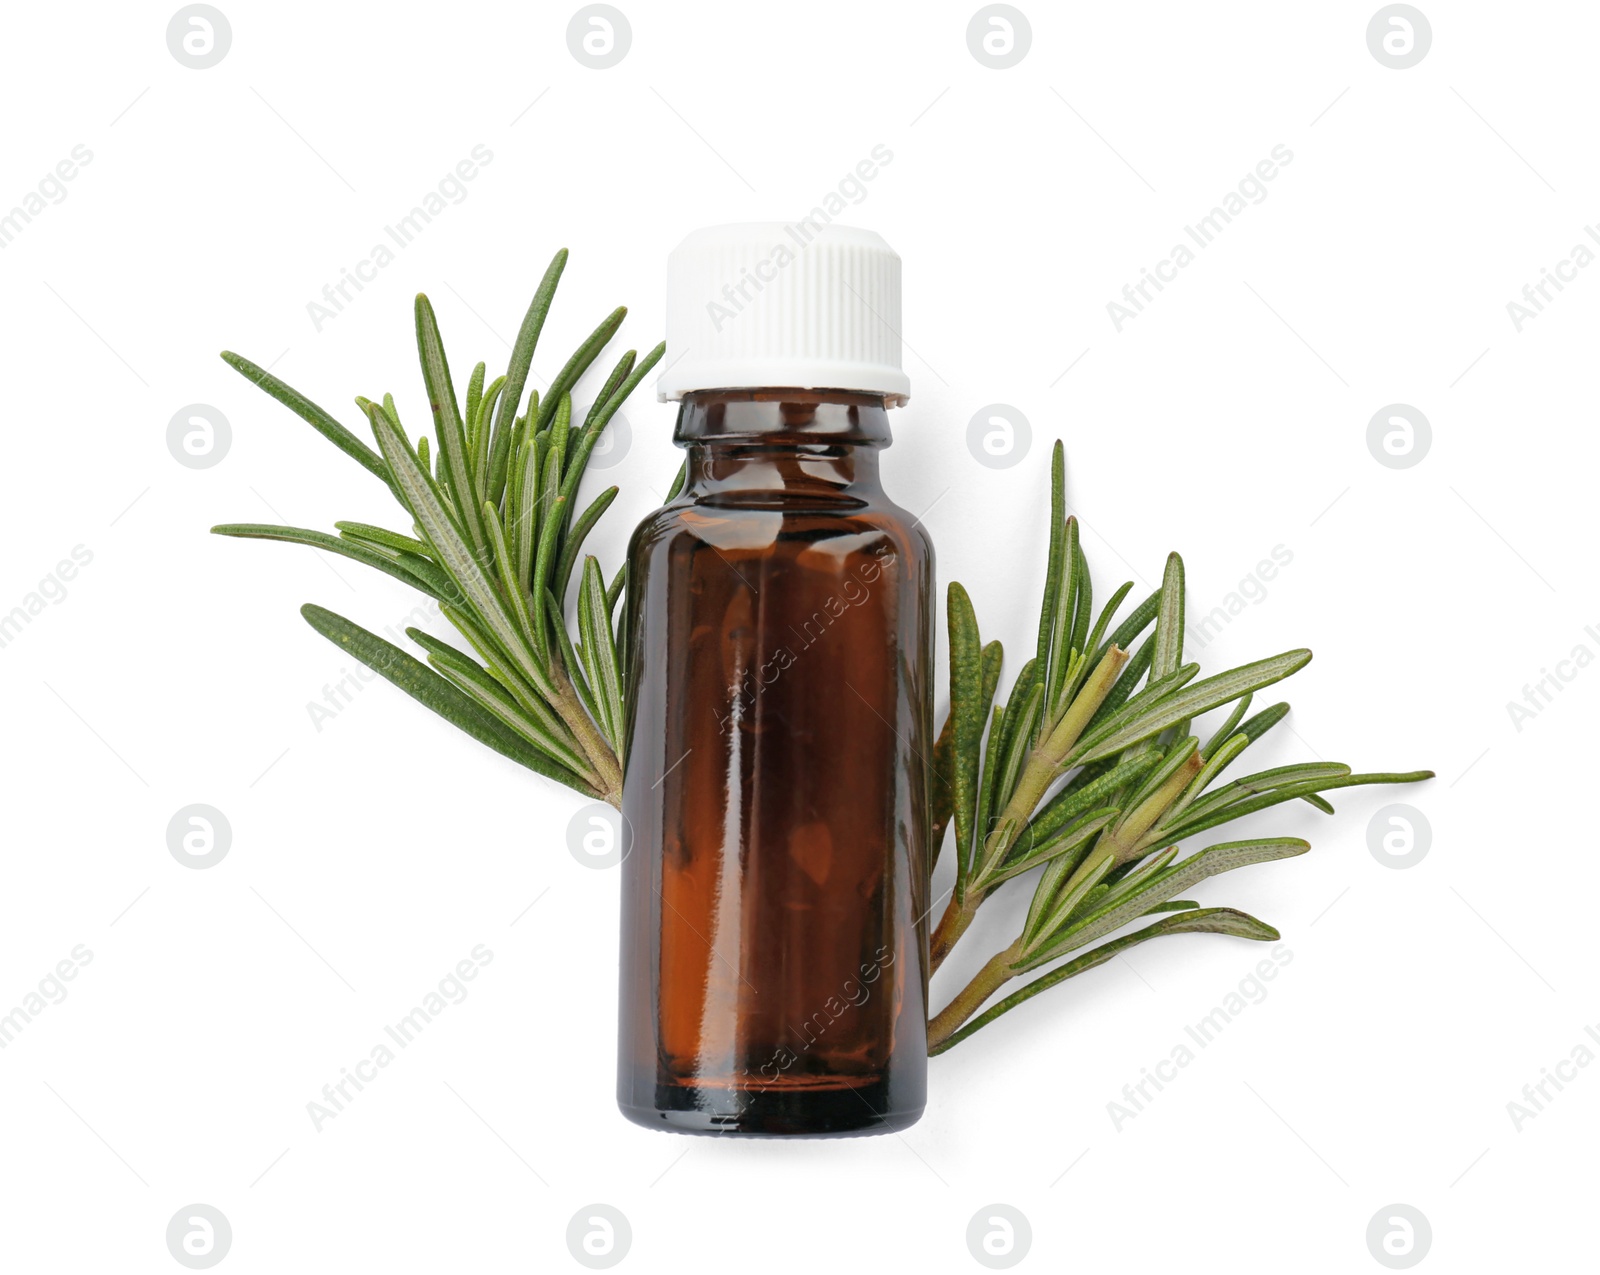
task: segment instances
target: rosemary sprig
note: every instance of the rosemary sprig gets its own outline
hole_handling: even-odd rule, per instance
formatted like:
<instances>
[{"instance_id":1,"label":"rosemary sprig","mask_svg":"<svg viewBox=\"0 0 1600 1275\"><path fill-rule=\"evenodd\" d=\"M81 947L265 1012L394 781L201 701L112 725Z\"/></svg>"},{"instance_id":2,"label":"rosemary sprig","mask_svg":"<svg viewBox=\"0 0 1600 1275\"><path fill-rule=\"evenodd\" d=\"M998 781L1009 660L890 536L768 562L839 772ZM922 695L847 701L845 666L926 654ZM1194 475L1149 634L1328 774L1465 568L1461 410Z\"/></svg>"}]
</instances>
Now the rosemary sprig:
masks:
<instances>
[{"instance_id":1,"label":"rosemary sprig","mask_svg":"<svg viewBox=\"0 0 1600 1275\"><path fill-rule=\"evenodd\" d=\"M955 885L932 940L932 965L937 970L992 892L1015 877L1042 867L1022 931L929 1022L929 1051L939 1054L1043 990L1098 965L1128 946L1173 933L1222 933L1266 942L1279 937L1274 928L1232 908L1202 908L1179 896L1206 878L1247 865L1304 854L1310 843L1283 837L1221 842L1179 860L1179 843L1191 836L1285 801L1301 799L1328 814L1334 809L1320 793L1352 785L1417 782L1433 772L1355 774L1338 762L1277 767L1218 784L1221 774L1289 712L1284 703L1247 717L1254 692L1296 673L1312 659L1310 650L1294 650L1198 680L1199 664L1184 662L1184 563L1170 554L1161 587L1106 635L1132 584L1123 585L1094 618L1092 586L1075 519L1065 515L1064 451L1058 441L1053 452L1049 564L1034 657L1020 670L1007 705L992 706L1001 660L1000 643L982 644L971 600L958 582L948 586L951 709L935 750L934 856L948 824L955 826ZM984 1005L1006 982L1054 966L985 1010ZM1224 709L1223 720L1209 732L1190 733L1195 718ZM1110 938L1127 925L1156 913L1173 913L1140 929ZM1155 628L1132 655L1128 649L1153 622Z\"/></svg>"},{"instance_id":2,"label":"rosemary sprig","mask_svg":"<svg viewBox=\"0 0 1600 1275\"><path fill-rule=\"evenodd\" d=\"M523 394L535 349L568 255L564 248L552 260L524 317L506 373L485 387L486 364L473 367L463 408L457 397L436 316L426 296L416 297L416 342L435 433L410 441L391 396L380 402L358 398L377 444L376 450L306 397L239 354L223 352L224 361L289 408L389 487L412 526L409 534L356 522L336 522L337 536L309 529L240 523L215 526L215 534L293 542L336 553L384 572L432 597L466 641L472 655L415 628L407 632L427 656L426 664L346 618L309 603L301 612L311 627L475 739L547 777L620 808L623 680L619 625L613 619L624 576L620 570L608 590L595 557L580 555L583 542L618 493L611 486L574 519L578 489L592 451L607 423L665 352L659 344L641 359L628 349L610 374L580 426L575 427L571 391L618 330L627 311L619 307L603 320L562 368L544 396ZM567 631L564 610L573 573L579 574L576 647Z\"/></svg>"}]
</instances>

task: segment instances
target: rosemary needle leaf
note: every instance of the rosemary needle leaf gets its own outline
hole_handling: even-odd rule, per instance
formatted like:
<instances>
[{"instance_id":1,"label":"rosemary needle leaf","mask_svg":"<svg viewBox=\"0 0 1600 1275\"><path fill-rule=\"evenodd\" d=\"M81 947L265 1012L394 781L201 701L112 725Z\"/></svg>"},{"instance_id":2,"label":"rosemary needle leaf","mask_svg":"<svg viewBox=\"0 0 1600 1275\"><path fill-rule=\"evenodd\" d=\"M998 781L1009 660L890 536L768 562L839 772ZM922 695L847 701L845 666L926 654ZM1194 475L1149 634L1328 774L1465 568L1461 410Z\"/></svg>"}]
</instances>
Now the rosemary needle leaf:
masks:
<instances>
[{"instance_id":1,"label":"rosemary needle leaf","mask_svg":"<svg viewBox=\"0 0 1600 1275\"><path fill-rule=\"evenodd\" d=\"M975 871L978 858L991 827L993 773L1001 764L1001 743L1005 708L995 703L989 714L988 745L982 749L981 769L976 776L977 802L976 814L973 820L971 845L961 847L966 864L965 871L958 870L956 899L964 897L968 877Z\"/></svg>"},{"instance_id":2,"label":"rosemary needle leaf","mask_svg":"<svg viewBox=\"0 0 1600 1275\"><path fill-rule=\"evenodd\" d=\"M1161 600L1156 632L1156 646L1151 665L1152 680L1166 678L1181 666L1184 635L1184 599L1185 577L1182 558L1174 552L1168 555L1161 592Z\"/></svg>"},{"instance_id":3,"label":"rosemary needle leaf","mask_svg":"<svg viewBox=\"0 0 1600 1275\"><path fill-rule=\"evenodd\" d=\"M983 655L975 614L968 593L958 582L952 582L947 589L947 614L950 650L950 687L953 748L952 783L957 852L958 894L962 891L971 865L970 850L973 840L973 823L977 802L980 753L983 730L988 713L988 704L982 695Z\"/></svg>"},{"instance_id":4,"label":"rosemary needle leaf","mask_svg":"<svg viewBox=\"0 0 1600 1275\"><path fill-rule=\"evenodd\" d=\"M493 674L464 652L420 629L409 627L406 634L425 651L434 667L526 741L549 755L552 759L590 781L596 780L592 768L569 732L558 724L554 731L531 715Z\"/></svg>"},{"instance_id":5,"label":"rosemary needle leaf","mask_svg":"<svg viewBox=\"0 0 1600 1275\"><path fill-rule=\"evenodd\" d=\"M428 547L420 540L373 525L351 521L337 521L334 525L343 538L397 552L405 552L427 557Z\"/></svg>"},{"instance_id":6,"label":"rosemary needle leaf","mask_svg":"<svg viewBox=\"0 0 1600 1275\"><path fill-rule=\"evenodd\" d=\"M1002 739L998 752L1003 762L996 772L990 807L993 811L1003 811L1015 791L1034 737L1034 727L1040 714L1045 694L1044 684L1030 676L1035 664L1031 659L1019 675L1017 690L1002 723ZM985 872L994 867L994 863L981 863L981 870ZM1016 839L1014 834L1003 841L1007 847Z\"/></svg>"},{"instance_id":7,"label":"rosemary needle leaf","mask_svg":"<svg viewBox=\"0 0 1600 1275\"><path fill-rule=\"evenodd\" d=\"M1241 798L1306 781L1343 778L1351 773L1351 768L1343 763L1316 762L1295 764L1271 768L1244 776L1220 787L1197 799L1191 807L1191 815L1198 815Z\"/></svg>"},{"instance_id":8,"label":"rosemary needle leaf","mask_svg":"<svg viewBox=\"0 0 1600 1275\"><path fill-rule=\"evenodd\" d=\"M1286 702L1279 702L1245 720L1238 729L1254 742L1260 738L1287 715L1291 706Z\"/></svg>"},{"instance_id":9,"label":"rosemary needle leaf","mask_svg":"<svg viewBox=\"0 0 1600 1275\"><path fill-rule=\"evenodd\" d=\"M1315 778L1275 787L1228 803L1198 811L1191 807L1179 825L1164 834L1171 840L1177 840L1272 806L1308 795L1345 787L1379 784L1413 783L1434 777L1432 770L1401 773L1348 774L1323 778Z\"/></svg>"},{"instance_id":10,"label":"rosemary needle leaf","mask_svg":"<svg viewBox=\"0 0 1600 1275\"><path fill-rule=\"evenodd\" d=\"M981 702L985 712L994 699L1003 662L1003 646L998 640L991 640L982 647L982 667Z\"/></svg>"},{"instance_id":11,"label":"rosemary needle leaf","mask_svg":"<svg viewBox=\"0 0 1600 1275\"><path fill-rule=\"evenodd\" d=\"M306 545L340 555L381 571L441 601L449 601L449 596L438 589L435 582L417 573L394 557L363 544L309 529L261 524L222 524L210 528L213 534L242 538L275 540Z\"/></svg>"},{"instance_id":12,"label":"rosemary needle leaf","mask_svg":"<svg viewBox=\"0 0 1600 1275\"><path fill-rule=\"evenodd\" d=\"M1064 446L1058 438L1052 451L1051 464L1051 514L1048 559L1045 590L1040 615L1035 659L1037 668L1047 671L1050 663L1055 618L1064 567L1065 515Z\"/></svg>"},{"instance_id":13,"label":"rosemary needle leaf","mask_svg":"<svg viewBox=\"0 0 1600 1275\"><path fill-rule=\"evenodd\" d=\"M1003 717L999 736L990 740L991 748L1002 763L991 772L990 808L996 812L1002 810L1015 789L1022 763L1031 745L1031 727L1044 696L1043 679L1036 679L1036 660L1030 659L1019 673ZM1041 693L1036 701L1033 695L1035 688Z\"/></svg>"},{"instance_id":14,"label":"rosemary needle leaf","mask_svg":"<svg viewBox=\"0 0 1600 1275\"><path fill-rule=\"evenodd\" d=\"M591 411L591 423L584 431L586 445L592 450L593 443L590 439L597 438L599 433L620 408L622 404L648 373L661 359L665 352L665 342L657 344L631 372L598 413Z\"/></svg>"},{"instance_id":15,"label":"rosemary needle leaf","mask_svg":"<svg viewBox=\"0 0 1600 1275\"><path fill-rule=\"evenodd\" d=\"M560 455L564 466L568 450L569 438L571 431L571 395L562 395L550 427L549 446Z\"/></svg>"},{"instance_id":16,"label":"rosemary needle leaf","mask_svg":"<svg viewBox=\"0 0 1600 1275\"><path fill-rule=\"evenodd\" d=\"M1153 708L1158 708L1195 677L1199 670L1199 664L1191 662L1163 678L1150 677L1143 688L1131 696L1117 712L1101 720L1098 712L1080 739L1080 750L1140 719ZM1145 643L1153 651L1156 644L1156 638L1153 634Z\"/></svg>"},{"instance_id":17,"label":"rosemary needle leaf","mask_svg":"<svg viewBox=\"0 0 1600 1275\"><path fill-rule=\"evenodd\" d=\"M546 589L544 595L546 612L553 630L556 635L561 663L585 710L594 722L602 721L600 709L585 679L581 662L571 643L562 610L550 590Z\"/></svg>"},{"instance_id":18,"label":"rosemary needle leaf","mask_svg":"<svg viewBox=\"0 0 1600 1275\"><path fill-rule=\"evenodd\" d=\"M577 519L565 538L551 587L559 600L564 602L572 571L585 538L619 493L618 486L612 486L600 494Z\"/></svg>"},{"instance_id":19,"label":"rosemary needle leaf","mask_svg":"<svg viewBox=\"0 0 1600 1275\"><path fill-rule=\"evenodd\" d=\"M566 495L561 479L562 456L552 442L546 454L544 487L541 495L540 526L530 573L529 586L535 597L548 587L551 569L557 554L556 546L563 522L562 510ZM536 617L534 626L535 648L543 659L548 656L548 643L543 626Z\"/></svg>"},{"instance_id":20,"label":"rosemary needle leaf","mask_svg":"<svg viewBox=\"0 0 1600 1275\"><path fill-rule=\"evenodd\" d=\"M1167 749L1161 764L1148 775L1126 800L1126 806L1131 810L1137 807L1177 773L1187 763L1198 747L1198 739L1189 737Z\"/></svg>"},{"instance_id":21,"label":"rosemary needle leaf","mask_svg":"<svg viewBox=\"0 0 1600 1275\"><path fill-rule=\"evenodd\" d=\"M1069 831L1040 846L1037 850L1019 856L1013 852L997 867L985 876L982 885L986 889L1022 874L1041 864L1079 849L1115 819L1119 812L1114 807L1089 812L1089 816Z\"/></svg>"},{"instance_id":22,"label":"rosemary needle leaf","mask_svg":"<svg viewBox=\"0 0 1600 1275\"><path fill-rule=\"evenodd\" d=\"M1030 843L1042 843L1070 821L1083 813L1108 801L1112 795L1127 785L1138 782L1164 759L1160 750L1150 749L1120 761L1110 769L1086 782L1069 784L1040 809L1030 825L1029 832L1019 839L1019 849L1025 850Z\"/></svg>"},{"instance_id":23,"label":"rosemary needle leaf","mask_svg":"<svg viewBox=\"0 0 1600 1275\"><path fill-rule=\"evenodd\" d=\"M583 638L586 667L592 668L591 687L602 711L601 724L614 750L621 752L622 702L622 680L605 603L605 587L597 559L589 555L584 560L579 596L580 632Z\"/></svg>"},{"instance_id":24,"label":"rosemary needle leaf","mask_svg":"<svg viewBox=\"0 0 1600 1275\"><path fill-rule=\"evenodd\" d=\"M461 609L470 609L470 604L447 572L430 556L426 557L408 552L400 552L397 556L399 563L419 579L429 586L429 590L443 602Z\"/></svg>"},{"instance_id":25,"label":"rosemary needle leaf","mask_svg":"<svg viewBox=\"0 0 1600 1275\"><path fill-rule=\"evenodd\" d=\"M424 294L418 294L415 304L415 322L418 351L432 412L440 453L441 487L451 496L471 546L482 566L490 565L487 534L482 521L481 504L483 497L474 484L465 436L436 317L428 299Z\"/></svg>"},{"instance_id":26,"label":"rosemary needle leaf","mask_svg":"<svg viewBox=\"0 0 1600 1275\"><path fill-rule=\"evenodd\" d=\"M480 449L477 426L486 372L486 364L480 360L473 368L469 380L464 421L468 446L475 458Z\"/></svg>"},{"instance_id":27,"label":"rosemary needle leaf","mask_svg":"<svg viewBox=\"0 0 1600 1275\"><path fill-rule=\"evenodd\" d=\"M551 422L559 398L568 393L620 327L628 308L619 306L603 320L565 364L544 393L537 420L537 427L542 430Z\"/></svg>"},{"instance_id":28,"label":"rosemary needle leaf","mask_svg":"<svg viewBox=\"0 0 1600 1275\"><path fill-rule=\"evenodd\" d=\"M1078 569L1078 525L1075 517L1068 517L1065 521L1061 546L1062 573L1054 602L1054 615L1051 627L1051 641L1048 668L1040 664L1040 675L1047 688L1046 705L1052 725L1066 706L1061 702L1071 650L1072 630L1076 614L1075 601L1081 578Z\"/></svg>"},{"instance_id":29,"label":"rosemary needle leaf","mask_svg":"<svg viewBox=\"0 0 1600 1275\"><path fill-rule=\"evenodd\" d=\"M509 443L513 425L518 413L533 355L561 275L568 259L568 250L564 248L555 253L522 320L507 370L505 388L501 396L495 426L495 442L503 435Z\"/></svg>"},{"instance_id":30,"label":"rosemary needle leaf","mask_svg":"<svg viewBox=\"0 0 1600 1275\"><path fill-rule=\"evenodd\" d=\"M1079 672L1067 688L1066 697L1069 701L1080 688L1090 669L1100 661L1108 648L1103 646L1104 633L1115 613L1133 586L1130 580L1118 588L1102 609L1082 648L1084 652L1090 653L1090 657L1080 661Z\"/></svg>"},{"instance_id":31,"label":"rosemary needle leaf","mask_svg":"<svg viewBox=\"0 0 1600 1275\"><path fill-rule=\"evenodd\" d=\"M546 454L544 442L538 436L524 440L518 462L520 471L515 492L515 514L510 532L514 537L518 580L530 582L541 515L540 483Z\"/></svg>"},{"instance_id":32,"label":"rosemary needle leaf","mask_svg":"<svg viewBox=\"0 0 1600 1275\"><path fill-rule=\"evenodd\" d=\"M1217 933L1259 941L1275 941L1281 936L1276 929L1242 912L1228 908L1193 909L1164 919L1135 932L1096 947L1023 986L968 1022L929 1051L934 1055L942 1053L1032 997L1074 976L1104 963L1128 948L1161 936L1188 933ZM1186 901L1185 908L1195 908Z\"/></svg>"},{"instance_id":33,"label":"rosemary needle leaf","mask_svg":"<svg viewBox=\"0 0 1600 1275\"><path fill-rule=\"evenodd\" d=\"M1214 750L1208 748L1201 753L1201 769L1184 791L1161 815L1156 826L1160 827L1176 822L1178 816L1200 797L1209 784L1229 766L1251 744L1249 738L1241 733L1235 733Z\"/></svg>"},{"instance_id":34,"label":"rosemary needle leaf","mask_svg":"<svg viewBox=\"0 0 1600 1275\"><path fill-rule=\"evenodd\" d=\"M555 733L570 732L567 725L521 671L516 663L482 625L470 606L461 609L451 605L442 605L441 610L444 616L467 640L487 668L527 712Z\"/></svg>"},{"instance_id":35,"label":"rosemary needle leaf","mask_svg":"<svg viewBox=\"0 0 1600 1275\"><path fill-rule=\"evenodd\" d=\"M341 450L387 483L389 479L387 467L381 457L359 438L318 405L251 361L230 351L223 351L220 356L228 365L293 411Z\"/></svg>"},{"instance_id":36,"label":"rosemary needle leaf","mask_svg":"<svg viewBox=\"0 0 1600 1275\"><path fill-rule=\"evenodd\" d=\"M1076 581L1073 627L1069 650L1075 653L1084 653L1089 649L1087 644L1092 614L1092 580L1082 546L1082 540L1074 518L1072 532L1069 538L1074 557L1074 577Z\"/></svg>"},{"instance_id":37,"label":"rosemary needle leaf","mask_svg":"<svg viewBox=\"0 0 1600 1275\"><path fill-rule=\"evenodd\" d=\"M539 693L553 700L555 696L543 667L507 612L480 564L458 532L455 523L382 409L372 408L373 426L398 486L444 566L471 603L477 616Z\"/></svg>"},{"instance_id":38,"label":"rosemary needle leaf","mask_svg":"<svg viewBox=\"0 0 1600 1275\"><path fill-rule=\"evenodd\" d=\"M1212 758L1217 749L1234 736L1251 703L1253 696L1248 693L1236 701L1228 716L1219 728L1215 731L1202 748L1202 754L1208 759Z\"/></svg>"},{"instance_id":39,"label":"rosemary needle leaf","mask_svg":"<svg viewBox=\"0 0 1600 1275\"><path fill-rule=\"evenodd\" d=\"M609 376L591 405L590 411L583 424L584 431L592 427L603 409L613 396L618 388L633 370L637 357L637 351L630 349L625 352Z\"/></svg>"},{"instance_id":40,"label":"rosemary needle leaf","mask_svg":"<svg viewBox=\"0 0 1600 1275\"><path fill-rule=\"evenodd\" d=\"M522 737L529 719L492 676L474 677L467 669L440 656L430 655L428 662L435 670L485 710ZM592 770L586 763L583 772L572 772L584 785L579 791L593 792ZM555 757L553 761L560 764L561 758ZM529 739L530 745L537 742Z\"/></svg>"},{"instance_id":41,"label":"rosemary needle leaf","mask_svg":"<svg viewBox=\"0 0 1600 1275\"><path fill-rule=\"evenodd\" d=\"M524 638L531 641L533 627L528 605L529 597L517 576L515 566L494 506L485 500L482 510L484 524L497 571L502 595L510 603L510 614Z\"/></svg>"},{"instance_id":42,"label":"rosemary needle leaf","mask_svg":"<svg viewBox=\"0 0 1600 1275\"><path fill-rule=\"evenodd\" d=\"M1083 762L1112 755L1135 743L1158 733L1166 727L1233 700L1242 695L1290 676L1310 661L1312 654L1309 650L1299 649L1261 660L1191 684L1159 700L1126 724L1093 741L1075 760Z\"/></svg>"},{"instance_id":43,"label":"rosemary needle leaf","mask_svg":"<svg viewBox=\"0 0 1600 1275\"><path fill-rule=\"evenodd\" d=\"M1162 590L1157 589L1144 600L1112 634L1109 640L1101 645L1097 653L1096 662L1112 644L1125 650L1130 648L1134 640L1157 616L1162 596Z\"/></svg>"},{"instance_id":44,"label":"rosemary needle leaf","mask_svg":"<svg viewBox=\"0 0 1600 1275\"><path fill-rule=\"evenodd\" d=\"M1114 888L1111 894L1090 910L1078 909L1078 915L1070 915L1064 926L1032 943L1019 968L1032 969L1107 935L1146 912L1152 906L1172 898L1204 879L1244 866L1300 855L1310 850L1309 842L1296 838L1269 838L1219 843L1139 880L1136 888Z\"/></svg>"},{"instance_id":45,"label":"rosemary needle leaf","mask_svg":"<svg viewBox=\"0 0 1600 1275\"><path fill-rule=\"evenodd\" d=\"M606 592L606 602L608 614L614 612L618 601L626 584L628 570L626 560L619 568Z\"/></svg>"},{"instance_id":46,"label":"rosemary needle leaf","mask_svg":"<svg viewBox=\"0 0 1600 1275\"><path fill-rule=\"evenodd\" d=\"M404 651L341 616L316 605L307 604L301 608L302 615L316 631L467 734L522 765L594 797L600 793L571 771L549 760L488 713L453 684Z\"/></svg>"},{"instance_id":47,"label":"rosemary needle leaf","mask_svg":"<svg viewBox=\"0 0 1600 1275\"><path fill-rule=\"evenodd\" d=\"M493 426L496 405L505 388L506 378L503 374L488 387L479 410L479 429L483 439L482 459L477 462L480 484L490 502L498 506L503 498L510 459L515 441L514 425Z\"/></svg>"},{"instance_id":48,"label":"rosemary needle leaf","mask_svg":"<svg viewBox=\"0 0 1600 1275\"><path fill-rule=\"evenodd\" d=\"M1057 891L1056 887L1063 861L1058 860L1042 880L1031 906L1022 935L1023 952L1028 961L1020 967L1028 968L1051 958L1035 956L1041 949L1054 948L1062 942L1061 929L1068 924L1074 912L1083 911L1092 891L1116 865L1116 854L1098 846Z\"/></svg>"}]
</instances>

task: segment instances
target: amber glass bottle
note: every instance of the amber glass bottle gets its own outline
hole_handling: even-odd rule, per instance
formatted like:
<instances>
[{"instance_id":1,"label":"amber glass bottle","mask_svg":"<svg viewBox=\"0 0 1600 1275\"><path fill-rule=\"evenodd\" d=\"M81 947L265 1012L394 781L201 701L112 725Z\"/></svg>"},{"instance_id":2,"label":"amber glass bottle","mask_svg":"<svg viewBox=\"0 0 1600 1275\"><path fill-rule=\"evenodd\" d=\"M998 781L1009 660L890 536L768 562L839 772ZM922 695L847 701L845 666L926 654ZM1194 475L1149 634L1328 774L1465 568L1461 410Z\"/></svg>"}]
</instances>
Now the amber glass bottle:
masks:
<instances>
[{"instance_id":1,"label":"amber glass bottle","mask_svg":"<svg viewBox=\"0 0 1600 1275\"><path fill-rule=\"evenodd\" d=\"M630 545L625 657L629 668L624 803L633 843L624 864L618 1102L632 1121L680 1131L802 1135L882 1132L912 1124L924 1108L928 789L931 713L933 552L925 532L881 490L878 452L890 442L886 403L904 396L900 383L866 373L836 376L889 389L683 388L675 440L689 452L683 491L639 526Z\"/></svg>"}]
</instances>

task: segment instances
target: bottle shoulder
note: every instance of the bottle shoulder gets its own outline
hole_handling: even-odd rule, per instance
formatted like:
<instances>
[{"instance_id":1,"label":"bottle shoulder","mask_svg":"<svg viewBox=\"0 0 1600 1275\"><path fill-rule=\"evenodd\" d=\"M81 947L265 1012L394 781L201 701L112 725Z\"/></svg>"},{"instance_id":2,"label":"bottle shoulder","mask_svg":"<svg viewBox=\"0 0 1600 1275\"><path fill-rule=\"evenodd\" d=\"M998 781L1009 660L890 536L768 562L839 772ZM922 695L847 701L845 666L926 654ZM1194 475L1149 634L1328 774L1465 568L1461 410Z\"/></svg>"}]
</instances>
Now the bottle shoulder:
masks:
<instances>
[{"instance_id":1,"label":"bottle shoulder","mask_svg":"<svg viewBox=\"0 0 1600 1275\"><path fill-rule=\"evenodd\" d=\"M703 544L723 552L759 550L780 538L851 539L866 545L886 542L911 563L932 570L933 544L921 522L881 493L872 498L835 506L807 502L736 504L724 500L702 501L686 495L649 512L638 524L629 543L630 561L642 554L649 557L688 544Z\"/></svg>"}]
</instances>

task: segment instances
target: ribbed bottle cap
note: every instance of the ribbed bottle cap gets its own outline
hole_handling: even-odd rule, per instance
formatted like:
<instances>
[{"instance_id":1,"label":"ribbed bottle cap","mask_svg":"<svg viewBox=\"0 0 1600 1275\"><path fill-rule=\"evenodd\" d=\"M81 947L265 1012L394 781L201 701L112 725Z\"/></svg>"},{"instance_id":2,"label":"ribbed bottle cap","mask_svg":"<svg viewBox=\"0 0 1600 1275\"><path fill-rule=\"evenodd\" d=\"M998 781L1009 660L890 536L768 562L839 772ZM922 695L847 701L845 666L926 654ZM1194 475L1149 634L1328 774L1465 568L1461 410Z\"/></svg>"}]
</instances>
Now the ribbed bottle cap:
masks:
<instances>
[{"instance_id":1,"label":"ribbed bottle cap","mask_svg":"<svg viewBox=\"0 0 1600 1275\"><path fill-rule=\"evenodd\" d=\"M695 390L750 388L832 389L882 394L901 404L909 397L909 379L901 368L900 259L878 233L858 228L804 221L736 224L704 228L691 233L668 257L665 369L656 381L659 401L675 400Z\"/></svg>"}]
</instances>

